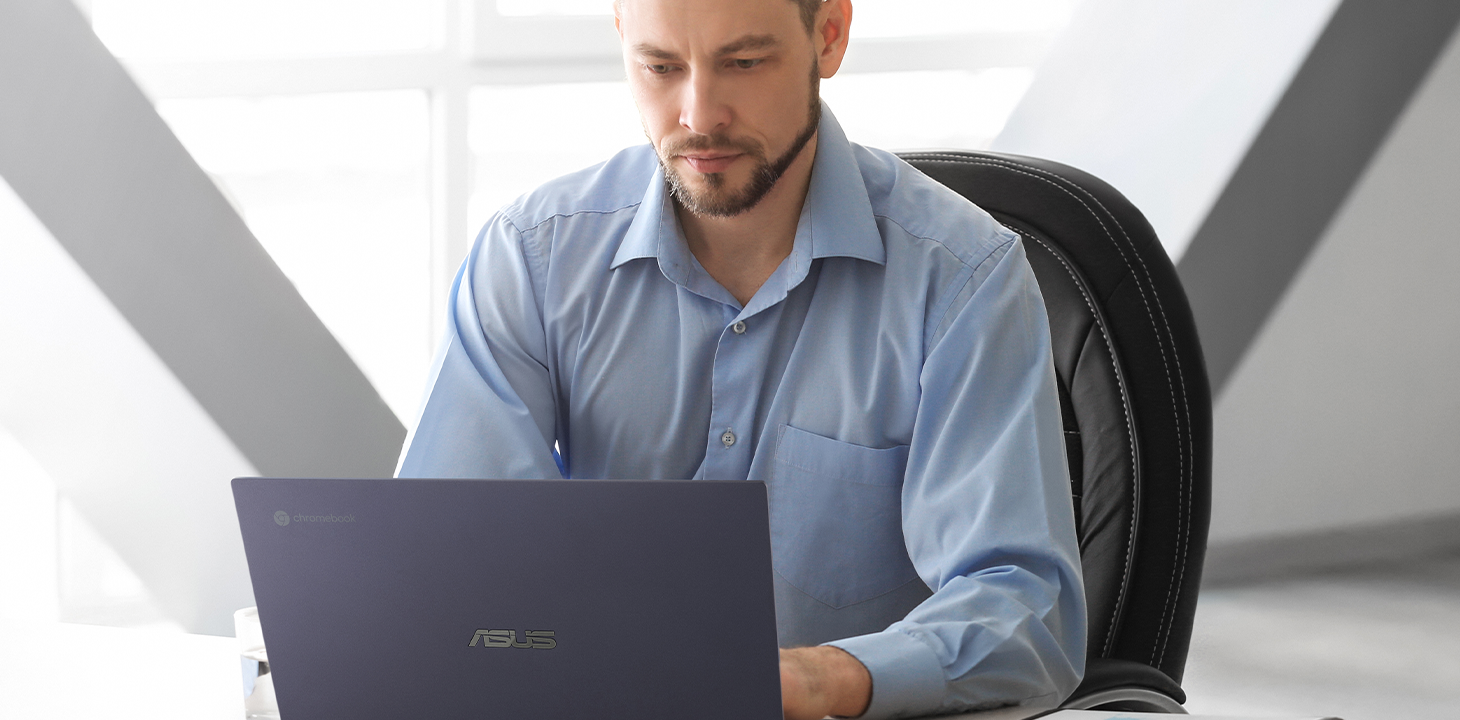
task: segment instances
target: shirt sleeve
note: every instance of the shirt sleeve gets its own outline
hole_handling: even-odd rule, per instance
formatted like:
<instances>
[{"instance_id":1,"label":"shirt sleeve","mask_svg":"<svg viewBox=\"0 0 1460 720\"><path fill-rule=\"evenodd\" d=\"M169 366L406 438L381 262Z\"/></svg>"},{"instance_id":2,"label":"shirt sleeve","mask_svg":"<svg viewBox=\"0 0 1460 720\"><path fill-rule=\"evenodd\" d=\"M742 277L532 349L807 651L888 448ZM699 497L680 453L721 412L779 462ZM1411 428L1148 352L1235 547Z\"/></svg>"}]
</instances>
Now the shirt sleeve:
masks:
<instances>
[{"instance_id":1,"label":"shirt sleeve","mask_svg":"<svg viewBox=\"0 0 1460 720\"><path fill-rule=\"evenodd\" d=\"M533 479L562 477L555 455L556 411L542 316L543 294L533 272L542 270L542 256L526 235L500 213L487 223L457 274L451 290L446 334L436 354L417 422L406 442L396 473L397 477L433 477Z\"/></svg>"},{"instance_id":2,"label":"shirt sleeve","mask_svg":"<svg viewBox=\"0 0 1460 720\"><path fill-rule=\"evenodd\" d=\"M1083 674L1086 637L1085 603L1047 319L1043 301L1021 245L1015 240L988 258L969 277L933 339L921 375L922 392L902 493L902 527L910 559L933 594L904 618L882 632L831 642L859 659L870 671L874 690L865 718L902 717L1033 702L1057 703L1073 691Z\"/></svg>"}]
</instances>

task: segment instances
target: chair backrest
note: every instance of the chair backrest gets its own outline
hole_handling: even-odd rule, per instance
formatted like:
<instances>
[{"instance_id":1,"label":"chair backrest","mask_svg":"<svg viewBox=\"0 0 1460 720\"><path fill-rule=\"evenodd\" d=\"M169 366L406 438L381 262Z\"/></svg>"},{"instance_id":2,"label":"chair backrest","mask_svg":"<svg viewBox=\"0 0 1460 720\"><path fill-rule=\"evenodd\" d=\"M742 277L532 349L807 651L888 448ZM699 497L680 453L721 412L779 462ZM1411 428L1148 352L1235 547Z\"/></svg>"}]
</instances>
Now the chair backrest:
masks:
<instances>
[{"instance_id":1,"label":"chair backrest","mask_svg":"<svg viewBox=\"0 0 1460 720\"><path fill-rule=\"evenodd\" d=\"M1114 188L1089 174L1055 162L1006 154L961 151L902 153L903 160L974 202L1021 236L1048 308L1089 610L1089 657L1136 661L1157 669L1179 683L1182 678L1196 604L1209 520L1211 423L1210 391L1193 317L1171 261L1144 216Z\"/></svg>"}]
</instances>

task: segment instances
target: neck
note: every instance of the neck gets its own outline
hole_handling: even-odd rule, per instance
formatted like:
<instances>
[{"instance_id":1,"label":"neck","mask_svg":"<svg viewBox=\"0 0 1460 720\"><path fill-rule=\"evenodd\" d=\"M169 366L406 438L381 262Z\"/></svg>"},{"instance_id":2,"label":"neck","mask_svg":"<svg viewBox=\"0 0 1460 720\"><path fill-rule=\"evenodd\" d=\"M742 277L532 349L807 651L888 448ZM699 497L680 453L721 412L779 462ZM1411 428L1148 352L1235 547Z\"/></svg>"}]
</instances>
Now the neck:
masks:
<instances>
[{"instance_id":1,"label":"neck","mask_svg":"<svg viewBox=\"0 0 1460 720\"><path fill-rule=\"evenodd\" d=\"M818 136L813 135L786 171L762 200L749 210L731 217L710 217L697 215L686 210L676 202L675 210L690 250L706 271L744 306L792 250L798 221L807 195Z\"/></svg>"}]
</instances>

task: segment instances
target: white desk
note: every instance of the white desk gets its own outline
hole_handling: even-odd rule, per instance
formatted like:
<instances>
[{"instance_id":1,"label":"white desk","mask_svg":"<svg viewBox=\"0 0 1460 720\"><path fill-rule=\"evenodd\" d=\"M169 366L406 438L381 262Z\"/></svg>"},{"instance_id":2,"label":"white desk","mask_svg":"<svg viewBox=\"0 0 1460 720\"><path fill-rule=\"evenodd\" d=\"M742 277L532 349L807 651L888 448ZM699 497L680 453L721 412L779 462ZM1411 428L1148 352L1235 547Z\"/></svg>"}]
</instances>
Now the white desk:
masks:
<instances>
[{"instance_id":1,"label":"white desk","mask_svg":"<svg viewBox=\"0 0 1460 720\"><path fill-rule=\"evenodd\" d=\"M235 639L71 624L0 621L0 717L54 720L240 720L242 716L241 666Z\"/></svg>"},{"instance_id":2,"label":"white desk","mask_svg":"<svg viewBox=\"0 0 1460 720\"><path fill-rule=\"evenodd\" d=\"M1129 712L1062 710L1057 712L1041 716L1037 720L1233 720L1340 720L1336 718L1294 718L1289 716L1279 717L1261 717L1221 718L1217 716L1195 715L1179 715ZM982 714L967 717L983 720Z\"/></svg>"},{"instance_id":3,"label":"white desk","mask_svg":"<svg viewBox=\"0 0 1460 720\"><path fill-rule=\"evenodd\" d=\"M71 624L0 621L0 717L54 720L234 720L242 719L241 668L235 639ZM1140 720L1184 717L1197 720L1201 717L1077 711L1063 711L1046 717L1050 720ZM1004 708L986 712L944 717L943 720L1024 720L1045 711L1038 708ZM1246 720L1290 720L1294 718Z\"/></svg>"},{"instance_id":4,"label":"white desk","mask_svg":"<svg viewBox=\"0 0 1460 720\"><path fill-rule=\"evenodd\" d=\"M1010 707L987 711L948 716L938 716L938 720L1029 720L1033 718L1040 720L1341 720L1337 718L1301 717L1284 716L1280 717L1243 717L1239 718L1202 715L1177 715L1169 714L1111 711L1061 710L1018 707Z\"/></svg>"}]
</instances>

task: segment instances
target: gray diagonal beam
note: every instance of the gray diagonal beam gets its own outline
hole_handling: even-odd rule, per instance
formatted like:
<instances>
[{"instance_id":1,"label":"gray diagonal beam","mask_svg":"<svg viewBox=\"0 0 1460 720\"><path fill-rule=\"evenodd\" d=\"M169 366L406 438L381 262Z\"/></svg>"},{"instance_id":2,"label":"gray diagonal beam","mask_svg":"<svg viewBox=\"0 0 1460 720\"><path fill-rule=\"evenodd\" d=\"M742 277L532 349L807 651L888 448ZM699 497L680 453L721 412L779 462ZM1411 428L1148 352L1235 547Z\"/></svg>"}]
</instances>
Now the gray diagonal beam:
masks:
<instances>
[{"instance_id":1,"label":"gray diagonal beam","mask_svg":"<svg viewBox=\"0 0 1460 720\"><path fill-rule=\"evenodd\" d=\"M1195 315L1213 388L1219 393L1309 254L1330 223L1455 30L1460 17L1460 3L1453 0L1343 0L1247 152L1177 266Z\"/></svg>"},{"instance_id":2,"label":"gray diagonal beam","mask_svg":"<svg viewBox=\"0 0 1460 720\"><path fill-rule=\"evenodd\" d=\"M69 0L8 0L0 3L0 173L246 457L263 474L313 476L389 476L405 434L399 421L164 123L142 92L91 31L88 23Z\"/></svg>"}]
</instances>

